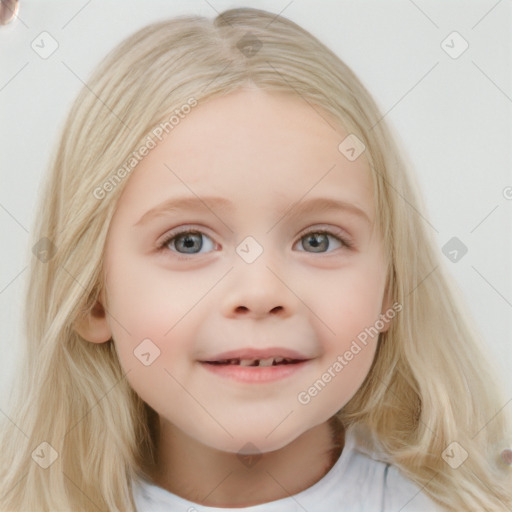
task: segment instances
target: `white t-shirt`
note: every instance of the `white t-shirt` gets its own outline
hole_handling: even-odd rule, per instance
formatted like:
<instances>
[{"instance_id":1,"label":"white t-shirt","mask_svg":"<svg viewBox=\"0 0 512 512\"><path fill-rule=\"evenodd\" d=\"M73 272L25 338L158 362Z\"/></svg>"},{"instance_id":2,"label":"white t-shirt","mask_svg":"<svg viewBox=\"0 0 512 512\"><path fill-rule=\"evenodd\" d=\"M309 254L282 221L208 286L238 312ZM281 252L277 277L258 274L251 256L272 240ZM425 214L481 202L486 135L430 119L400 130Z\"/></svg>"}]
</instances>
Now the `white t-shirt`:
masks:
<instances>
[{"instance_id":1,"label":"white t-shirt","mask_svg":"<svg viewBox=\"0 0 512 512\"><path fill-rule=\"evenodd\" d=\"M133 481L133 495L138 512L320 512L440 512L441 510L420 488L401 474L396 467L385 461L385 456L380 455L374 450L369 450L364 441L364 431L348 428L345 434L345 443L341 456L327 474L312 486L295 495L263 504L241 508L221 508L204 506L184 499L146 480Z\"/></svg>"}]
</instances>

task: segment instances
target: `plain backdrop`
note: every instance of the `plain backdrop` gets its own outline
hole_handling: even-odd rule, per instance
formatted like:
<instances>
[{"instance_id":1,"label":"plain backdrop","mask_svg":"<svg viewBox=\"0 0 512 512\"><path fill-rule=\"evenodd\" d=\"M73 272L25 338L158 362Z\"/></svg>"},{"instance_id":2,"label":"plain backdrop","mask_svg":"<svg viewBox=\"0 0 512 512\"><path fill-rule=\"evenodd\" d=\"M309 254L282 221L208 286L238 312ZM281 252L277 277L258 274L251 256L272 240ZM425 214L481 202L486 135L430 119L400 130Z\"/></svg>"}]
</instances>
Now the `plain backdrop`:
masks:
<instances>
[{"instance_id":1,"label":"plain backdrop","mask_svg":"<svg viewBox=\"0 0 512 512\"><path fill-rule=\"evenodd\" d=\"M6 408L14 375L22 355L20 349L22 299L31 251L28 242L34 219L34 207L58 132L74 98L102 57L116 44L136 30L149 23L182 14L200 14L211 18L228 8L246 6L261 8L290 18L319 38L352 68L373 95L385 117L399 135L399 142L416 172L441 254L445 244L455 236L469 249L457 262L446 260L487 343L489 354L507 386L507 394L512 400L512 283L512 86L512 4L509 0L411 1L308 1L302 0L256 1L200 0L193 1L145 0L89 0L45 1L21 0L19 19L0 29L0 229L2 238L0 256L0 412ZM46 31L59 45L52 55L43 59L33 48L41 39Z\"/></svg>"}]
</instances>

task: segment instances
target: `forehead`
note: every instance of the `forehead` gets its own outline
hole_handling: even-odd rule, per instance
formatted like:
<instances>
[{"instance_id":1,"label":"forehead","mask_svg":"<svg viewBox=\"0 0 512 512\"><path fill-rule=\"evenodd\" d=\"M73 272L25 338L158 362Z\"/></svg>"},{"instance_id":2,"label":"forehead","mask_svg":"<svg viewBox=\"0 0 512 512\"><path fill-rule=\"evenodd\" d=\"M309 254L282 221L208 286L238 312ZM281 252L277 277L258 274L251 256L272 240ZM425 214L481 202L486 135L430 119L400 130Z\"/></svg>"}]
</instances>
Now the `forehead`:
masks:
<instances>
[{"instance_id":1,"label":"forehead","mask_svg":"<svg viewBox=\"0 0 512 512\"><path fill-rule=\"evenodd\" d=\"M132 173L120 201L120 210L127 201L134 216L173 195L188 196L214 195L228 198L242 205L252 204L272 208L275 203L294 203L302 199L326 195L349 201L365 209L373 217L372 191L368 167L363 155L351 163L337 148L348 134L334 122L328 113L302 98L280 93L252 89L239 91L201 102L175 126L163 140L138 165Z\"/></svg>"}]
</instances>

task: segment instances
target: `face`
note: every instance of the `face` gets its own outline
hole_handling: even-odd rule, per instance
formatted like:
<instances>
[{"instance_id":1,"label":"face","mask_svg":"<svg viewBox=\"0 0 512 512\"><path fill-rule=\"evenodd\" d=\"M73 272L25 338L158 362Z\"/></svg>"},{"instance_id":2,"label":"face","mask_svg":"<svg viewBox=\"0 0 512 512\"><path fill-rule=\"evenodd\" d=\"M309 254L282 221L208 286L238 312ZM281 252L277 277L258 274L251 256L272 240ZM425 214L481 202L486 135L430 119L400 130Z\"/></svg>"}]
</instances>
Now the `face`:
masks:
<instances>
[{"instance_id":1,"label":"face","mask_svg":"<svg viewBox=\"0 0 512 512\"><path fill-rule=\"evenodd\" d=\"M376 323L384 309L386 267L380 238L373 226L375 218L370 175L364 155L350 162L337 148L348 134L330 124L304 101L287 95L256 90L243 90L199 104L134 170L120 199L110 227L105 254L106 288L102 294L107 310L106 320L128 381L139 396L165 420L206 446L234 453L250 442L263 452L280 449L316 425L325 422L349 401L365 379L375 354L377 336L363 344L356 337Z\"/></svg>"}]
</instances>

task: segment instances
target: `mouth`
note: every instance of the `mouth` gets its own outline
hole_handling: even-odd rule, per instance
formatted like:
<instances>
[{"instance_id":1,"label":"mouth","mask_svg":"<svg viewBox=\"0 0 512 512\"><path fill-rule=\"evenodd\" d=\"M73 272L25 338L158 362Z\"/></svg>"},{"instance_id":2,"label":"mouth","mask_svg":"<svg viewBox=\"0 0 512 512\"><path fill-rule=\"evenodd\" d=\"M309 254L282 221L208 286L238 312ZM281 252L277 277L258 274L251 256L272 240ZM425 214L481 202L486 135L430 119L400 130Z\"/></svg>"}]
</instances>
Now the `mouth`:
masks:
<instances>
[{"instance_id":1,"label":"mouth","mask_svg":"<svg viewBox=\"0 0 512 512\"><path fill-rule=\"evenodd\" d=\"M271 347L261 348L245 347L211 356L199 362L205 369L218 376L243 383L257 383L274 382L281 379L290 378L294 375L303 371L308 366L311 359L303 354L285 347Z\"/></svg>"},{"instance_id":2,"label":"mouth","mask_svg":"<svg viewBox=\"0 0 512 512\"><path fill-rule=\"evenodd\" d=\"M306 359L296 359L281 357L268 357L270 358L252 359L246 359L234 358L221 360L209 361L203 361L203 363L213 365L237 366L248 367L267 367L284 365L297 364L306 361Z\"/></svg>"},{"instance_id":3,"label":"mouth","mask_svg":"<svg viewBox=\"0 0 512 512\"><path fill-rule=\"evenodd\" d=\"M202 361L200 361L201 365L211 373L220 377L247 384L268 383L288 378L303 371L311 360L296 351L283 348L270 348L257 350L250 348L222 353Z\"/></svg>"}]
</instances>

